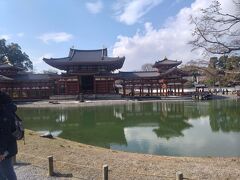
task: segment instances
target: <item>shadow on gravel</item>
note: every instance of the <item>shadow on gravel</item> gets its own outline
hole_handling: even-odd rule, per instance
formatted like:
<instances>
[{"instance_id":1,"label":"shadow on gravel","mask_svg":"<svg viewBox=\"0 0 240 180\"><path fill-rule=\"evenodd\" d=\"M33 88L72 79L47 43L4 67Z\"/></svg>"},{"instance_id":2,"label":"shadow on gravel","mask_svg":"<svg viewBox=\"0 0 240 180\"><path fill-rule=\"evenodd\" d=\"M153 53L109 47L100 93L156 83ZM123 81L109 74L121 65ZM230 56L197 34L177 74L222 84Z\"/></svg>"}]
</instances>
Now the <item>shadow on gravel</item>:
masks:
<instances>
[{"instance_id":1,"label":"shadow on gravel","mask_svg":"<svg viewBox=\"0 0 240 180\"><path fill-rule=\"evenodd\" d=\"M17 162L13 165L16 166L26 166L31 165L31 163L21 162Z\"/></svg>"},{"instance_id":2,"label":"shadow on gravel","mask_svg":"<svg viewBox=\"0 0 240 180\"><path fill-rule=\"evenodd\" d=\"M54 176L53 174L54 177L59 177L72 178L73 177L72 173L66 173L66 174L58 172L54 172Z\"/></svg>"}]
</instances>

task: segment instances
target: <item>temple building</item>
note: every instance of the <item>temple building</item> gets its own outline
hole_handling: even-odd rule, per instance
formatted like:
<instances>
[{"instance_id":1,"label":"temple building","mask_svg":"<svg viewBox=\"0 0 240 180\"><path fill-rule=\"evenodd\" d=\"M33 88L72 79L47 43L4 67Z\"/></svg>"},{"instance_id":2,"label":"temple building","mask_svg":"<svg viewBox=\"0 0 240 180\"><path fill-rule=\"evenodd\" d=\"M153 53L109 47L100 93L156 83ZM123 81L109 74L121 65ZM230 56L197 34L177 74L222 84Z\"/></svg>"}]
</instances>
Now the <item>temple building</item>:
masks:
<instances>
[{"instance_id":1,"label":"temple building","mask_svg":"<svg viewBox=\"0 0 240 180\"><path fill-rule=\"evenodd\" d=\"M109 94L114 95L118 94L124 96L168 96L172 95L176 96L180 96L184 95L184 83L187 81L183 78L189 75L176 67L182 63L181 61L169 60L166 58L160 61L155 62L153 66L156 70L154 71L144 71L120 72L116 73L115 70L121 69L125 61L125 57L109 57L107 49L87 50L80 50L71 48L67 57L59 58L43 58L43 61L49 65L65 72L61 74L51 73L33 74L35 73L27 72L21 68L11 64L8 60L0 63L0 90L6 92L15 99L47 99L54 96L66 96L68 95L77 97L81 94L90 94L94 95Z\"/></svg>"},{"instance_id":2,"label":"temple building","mask_svg":"<svg viewBox=\"0 0 240 180\"><path fill-rule=\"evenodd\" d=\"M106 47L105 49L91 50L84 50L70 49L68 56L63 58L51 58L49 59L45 58L43 59L47 64L60 70L64 70L66 73L59 77L55 82L58 95L73 95L81 93L96 94L115 93L115 85L114 87L115 80L115 76L112 72L122 67L126 57L108 57L108 53Z\"/></svg>"},{"instance_id":3,"label":"temple building","mask_svg":"<svg viewBox=\"0 0 240 180\"><path fill-rule=\"evenodd\" d=\"M24 69L17 66L13 65L8 61L5 61L0 63L0 90L9 94L12 98L17 99L45 99L47 98L54 93L54 80L53 75L45 74L36 74L24 71Z\"/></svg>"},{"instance_id":4,"label":"temple building","mask_svg":"<svg viewBox=\"0 0 240 180\"><path fill-rule=\"evenodd\" d=\"M187 80L183 78L190 75L176 67L182 63L181 61L169 60L166 58L156 62L153 66L157 71L149 71L127 72L120 72L118 76L121 81L121 84L123 88L123 95L136 96L167 96L171 95L178 96L184 95L184 84Z\"/></svg>"}]
</instances>

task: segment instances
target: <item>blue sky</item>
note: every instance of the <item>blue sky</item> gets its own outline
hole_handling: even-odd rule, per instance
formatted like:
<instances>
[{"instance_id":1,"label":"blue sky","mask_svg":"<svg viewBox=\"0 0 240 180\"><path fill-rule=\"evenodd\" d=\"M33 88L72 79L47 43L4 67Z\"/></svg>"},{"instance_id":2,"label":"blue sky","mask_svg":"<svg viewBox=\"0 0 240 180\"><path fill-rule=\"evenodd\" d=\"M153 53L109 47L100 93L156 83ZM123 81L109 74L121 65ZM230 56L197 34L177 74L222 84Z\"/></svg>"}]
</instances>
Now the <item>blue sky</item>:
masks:
<instances>
[{"instance_id":1,"label":"blue sky","mask_svg":"<svg viewBox=\"0 0 240 180\"><path fill-rule=\"evenodd\" d=\"M187 55L183 55L183 51L186 51L186 42L190 39L191 28L187 19L191 13L195 13L196 10L209 4L208 0L108 0L26 0L0 0L0 17L1 21L0 28L0 38L6 38L8 42L16 42L21 46L23 51L29 55L34 65L35 72L52 69L42 61L42 57L63 57L68 55L69 48L73 46L78 49L98 49L103 47L107 47L111 56L126 56L126 61L123 70L137 70L141 69L141 65L148 62L152 63L167 56L173 59L183 60L184 62L200 56L200 51L195 54L188 53Z\"/></svg>"}]
</instances>

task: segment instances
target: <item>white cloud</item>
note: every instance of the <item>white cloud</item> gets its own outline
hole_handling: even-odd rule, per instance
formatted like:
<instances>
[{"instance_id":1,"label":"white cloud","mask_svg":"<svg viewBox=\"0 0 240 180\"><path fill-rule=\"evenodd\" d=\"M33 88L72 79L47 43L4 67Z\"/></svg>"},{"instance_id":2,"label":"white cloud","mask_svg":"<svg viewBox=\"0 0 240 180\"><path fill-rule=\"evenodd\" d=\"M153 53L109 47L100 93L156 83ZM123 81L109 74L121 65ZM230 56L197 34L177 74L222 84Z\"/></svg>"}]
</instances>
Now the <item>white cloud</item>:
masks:
<instances>
[{"instance_id":1,"label":"white cloud","mask_svg":"<svg viewBox=\"0 0 240 180\"><path fill-rule=\"evenodd\" d=\"M72 34L69 34L65 32L60 32L56 33L47 33L43 34L37 38L41 40L45 43L48 43L49 41L58 42L56 43L61 42L65 42L70 40L74 37L73 36Z\"/></svg>"},{"instance_id":2,"label":"white cloud","mask_svg":"<svg viewBox=\"0 0 240 180\"><path fill-rule=\"evenodd\" d=\"M10 40L12 37L12 35L8 34L2 34L1 36L0 34L0 39Z\"/></svg>"},{"instance_id":3,"label":"white cloud","mask_svg":"<svg viewBox=\"0 0 240 180\"><path fill-rule=\"evenodd\" d=\"M49 58L53 57L53 54L51 53L45 53L44 55L37 58L35 58L35 60L33 62L34 65L37 65L42 63L42 62L46 63L43 61L43 58Z\"/></svg>"},{"instance_id":4,"label":"white cloud","mask_svg":"<svg viewBox=\"0 0 240 180\"><path fill-rule=\"evenodd\" d=\"M201 50L191 51L192 47L188 43L192 38L192 34L193 26L189 24L189 16L193 14L198 16L200 8L208 7L211 1L207 0L197 0L188 8L182 8L176 16L171 18L165 23L164 27L158 29L154 28L152 24L148 22L146 23L143 31L137 31L134 36L130 37L121 35L119 35L113 47L113 56L120 56L124 55L126 58L124 65L123 70L140 70L142 65L145 63L153 63L158 60L162 60L166 55L168 59L178 60L182 60L184 62L195 59L203 59L204 57ZM231 7L229 4L233 1L225 0L220 0L221 4L225 4L223 9L227 9L224 7ZM227 10L231 11L231 8Z\"/></svg>"},{"instance_id":5,"label":"white cloud","mask_svg":"<svg viewBox=\"0 0 240 180\"><path fill-rule=\"evenodd\" d=\"M24 35L24 33L22 32L18 33L17 34L18 37L23 37Z\"/></svg>"},{"instance_id":6,"label":"white cloud","mask_svg":"<svg viewBox=\"0 0 240 180\"><path fill-rule=\"evenodd\" d=\"M51 53L47 53L39 57L35 58L34 57L32 61L33 63L33 71L36 73L42 73L45 69L45 71L52 70L59 72L61 72L57 69L52 67L43 61L43 58L49 58L53 57L53 54Z\"/></svg>"},{"instance_id":7,"label":"white cloud","mask_svg":"<svg viewBox=\"0 0 240 180\"><path fill-rule=\"evenodd\" d=\"M130 1L126 0L117 0L119 1L115 4L114 9L116 12L117 18L119 21L124 23L128 25L131 25L137 22L138 21L147 13L153 8L161 3L164 0L134 0Z\"/></svg>"},{"instance_id":8,"label":"white cloud","mask_svg":"<svg viewBox=\"0 0 240 180\"><path fill-rule=\"evenodd\" d=\"M93 14L97 14L97 13L101 12L101 11L103 8L103 4L101 0L98 0L94 2L89 2L85 4L87 9L88 9L89 12Z\"/></svg>"}]
</instances>

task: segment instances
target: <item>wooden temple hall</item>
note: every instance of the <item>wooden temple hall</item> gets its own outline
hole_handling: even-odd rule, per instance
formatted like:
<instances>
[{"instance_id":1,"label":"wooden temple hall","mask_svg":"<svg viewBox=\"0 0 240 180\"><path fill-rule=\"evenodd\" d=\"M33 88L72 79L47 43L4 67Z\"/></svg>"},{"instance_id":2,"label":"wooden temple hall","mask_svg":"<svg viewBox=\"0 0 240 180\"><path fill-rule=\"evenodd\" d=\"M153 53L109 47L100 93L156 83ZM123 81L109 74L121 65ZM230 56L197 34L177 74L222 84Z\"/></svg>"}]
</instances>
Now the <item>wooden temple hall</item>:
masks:
<instances>
[{"instance_id":1,"label":"wooden temple hall","mask_svg":"<svg viewBox=\"0 0 240 180\"><path fill-rule=\"evenodd\" d=\"M119 72L118 76L121 81L121 83L123 90L123 95L136 96L179 96L184 95L184 84L187 80L183 78L189 75L185 72L176 67L182 63L181 61L168 60L167 58L156 62L153 66L157 71L149 71L127 72Z\"/></svg>"},{"instance_id":2,"label":"wooden temple hall","mask_svg":"<svg viewBox=\"0 0 240 180\"><path fill-rule=\"evenodd\" d=\"M47 99L52 96L56 95L61 96L72 95L79 96L80 94L97 95L114 95L119 94L125 96L167 96L171 95L180 96L184 94L184 90L183 86L186 81L184 77L189 75L176 67L181 64L181 61L168 60L166 57L164 60L155 62L154 67L156 71L121 72L114 73L115 70L121 69L125 61L125 57L109 57L107 49L106 49L90 50L84 50L70 49L68 56L61 58L45 58L42 60L51 66L63 71L65 72L61 74L52 73L46 74L36 74L23 71L25 70L9 63L9 61L4 61L0 62L0 90L6 92L15 99Z\"/></svg>"},{"instance_id":3,"label":"wooden temple hall","mask_svg":"<svg viewBox=\"0 0 240 180\"><path fill-rule=\"evenodd\" d=\"M82 93L85 94L108 94L115 93L115 83L116 75L112 72L121 68L125 60L125 57L108 57L108 53L106 47L105 49L93 50L82 50L70 49L69 56L62 58L57 58L43 59L47 64L60 70L63 70L67 73L63 73L55 83L56 84L57 94L62 94L73 95Z\"/></svg>"}]
</instances>

